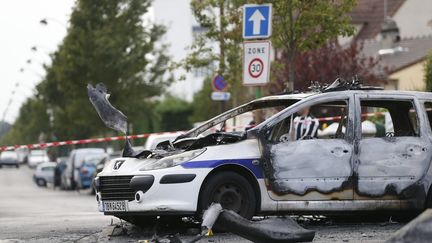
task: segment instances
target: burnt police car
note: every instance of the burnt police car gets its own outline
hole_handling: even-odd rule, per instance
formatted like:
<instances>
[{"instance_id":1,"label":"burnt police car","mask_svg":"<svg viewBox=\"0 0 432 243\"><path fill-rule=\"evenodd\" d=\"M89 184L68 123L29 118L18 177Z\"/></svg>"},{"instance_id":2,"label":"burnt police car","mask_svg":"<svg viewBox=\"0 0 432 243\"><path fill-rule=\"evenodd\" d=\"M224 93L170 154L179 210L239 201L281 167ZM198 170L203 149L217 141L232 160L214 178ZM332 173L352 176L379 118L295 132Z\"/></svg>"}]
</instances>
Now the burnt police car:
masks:
<instances>
[{"instance_id":1,"label":"burnt police car","mask_svg":"<svg viewBox=\"0 0 432 243\"><path fill-rule=\"evenodd\" d=\"M179 136L174 142L161 142L155 150L135 152L126 147L122 158L112 160L95 179L99 211L126 219L153 217L157 215L195 215L208 207L213 201L220 202L224 208L232 209L244 217L249 218L253 216L287 212L322 212L382 210L399 211L422 210L432 204L431 186L432 134L431 128L432 116L432 94L423 92L377 90L373 88L363 87L355 80L345 81L339 79L329 86L318 87L312 92L264 97L232 109ZM107 125L125 132L125 116L112 107L106 99L105 89L89 87L90 99ZM257 112L266 119L247 129L226 129L227 121L250 111ZM364 125L366 121L376 127L371 133ZM335 128L332 133L324 132L331 127ZM100 114L108 110L110 115ZM101 109L101 104L109 105Z\"/></svg>"}]
</instances>

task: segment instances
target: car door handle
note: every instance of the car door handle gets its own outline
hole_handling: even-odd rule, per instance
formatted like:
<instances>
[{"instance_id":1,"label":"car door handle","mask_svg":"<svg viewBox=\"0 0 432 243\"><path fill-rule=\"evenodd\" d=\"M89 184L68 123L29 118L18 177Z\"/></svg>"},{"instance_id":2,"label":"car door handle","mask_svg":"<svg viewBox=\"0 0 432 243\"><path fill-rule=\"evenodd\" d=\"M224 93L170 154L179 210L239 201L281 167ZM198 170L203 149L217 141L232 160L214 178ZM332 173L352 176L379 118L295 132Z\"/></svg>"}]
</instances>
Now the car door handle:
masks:
<instances>
[{"instance_id":1,"label":"car door handle","mask_svg":"<svg viewBox=\"0 0 432 243\"><path fill-rule=\"evenodd\" d=\"M340 147L336 147L332 149L331 152L333 154L337 155L341 155L342 153L347 154L345 153L349 153L349 150L345 148Z\"/></svg>"}]
</instances>

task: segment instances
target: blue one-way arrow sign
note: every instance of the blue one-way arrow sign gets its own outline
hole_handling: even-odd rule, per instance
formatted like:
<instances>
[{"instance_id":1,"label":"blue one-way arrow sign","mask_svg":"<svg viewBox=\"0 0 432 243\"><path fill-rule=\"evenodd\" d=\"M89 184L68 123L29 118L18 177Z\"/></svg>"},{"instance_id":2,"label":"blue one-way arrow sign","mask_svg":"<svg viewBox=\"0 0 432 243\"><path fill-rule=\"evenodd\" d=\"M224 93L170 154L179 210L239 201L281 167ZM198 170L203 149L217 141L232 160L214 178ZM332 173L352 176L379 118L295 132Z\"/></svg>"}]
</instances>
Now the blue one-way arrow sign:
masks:
<instances>
[{"instance_id":1,"label":"blue one-way arrow sign","mask_svg":"<svg viewBox=\"0 0 432 243\"><path fill-rule=\"evenodd\" d=\"M269 38L271 34L272 6L271 4L256 5L254 4L248 4L243 6L243 39L250 39Z\"/></svg>"}]
</instances>

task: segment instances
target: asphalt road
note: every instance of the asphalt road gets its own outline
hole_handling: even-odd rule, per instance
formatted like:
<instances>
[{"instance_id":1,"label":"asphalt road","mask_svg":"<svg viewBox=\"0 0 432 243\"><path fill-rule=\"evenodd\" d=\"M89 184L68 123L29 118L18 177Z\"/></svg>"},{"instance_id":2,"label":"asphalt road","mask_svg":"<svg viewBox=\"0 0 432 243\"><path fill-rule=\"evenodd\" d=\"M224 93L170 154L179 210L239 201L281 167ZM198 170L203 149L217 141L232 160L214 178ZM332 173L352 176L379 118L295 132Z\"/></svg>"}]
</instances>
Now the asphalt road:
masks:
<instances>
[{"instance_id":1,"label":"asphalt road","mask_svg":"<svg viewBox=\"0 0 432 243\"><path fill-rule=\"evenodd\" d=\"M139 240L150 239L154 232L140 229L126 223L123 228L119 228L120 221L113 217L105 216L98 212L94 196L89 195L87 191L65 191L55 190L51 187L43 188L36 186L32 179L33 170L21 165L20 169L10 168L0 168L0 243L11 242L118 242L138 242ZM404 225L404 223L389 222L387 218L354 217L340 220L329 219L315 220L308 218L299 220L300 224L306 228L317 231L314 242L382 242L389 238L392 234ZM207 238L199 242L231 242L242 243L247 241L237 236L227 233L223 233ZM172 228L167 231L159 232L159 235L180 232L181 239L190 239L198 231L194 229L183 229Z\"/></svg>"}]
</instances>

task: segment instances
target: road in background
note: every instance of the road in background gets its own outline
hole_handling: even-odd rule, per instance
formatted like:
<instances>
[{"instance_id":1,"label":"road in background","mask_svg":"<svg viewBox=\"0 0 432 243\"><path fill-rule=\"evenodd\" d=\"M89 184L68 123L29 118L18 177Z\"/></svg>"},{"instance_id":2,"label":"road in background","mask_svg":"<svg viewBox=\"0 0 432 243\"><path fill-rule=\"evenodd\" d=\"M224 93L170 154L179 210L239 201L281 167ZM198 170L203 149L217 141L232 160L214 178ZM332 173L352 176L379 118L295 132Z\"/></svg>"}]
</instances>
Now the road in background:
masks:
<instances>
[{"instance_id":1,"label":"road in background","mask_svg":"<svg viewBox=\"0 0 432 243\"><path fill-rule=\"evenodd\" d=\"M24 241L56 242L67 241L75 241L94 233L101 231L101 228L110 224L111 218L103 215L97 211L97 204L94 197L89 195L88 192L66 191L55 190L52 188L40 188L32 181L33 171L23 165L19 169L3 167L0 171L0 240L11 239L16 239Z\"/></svg>"}]
</instances>

